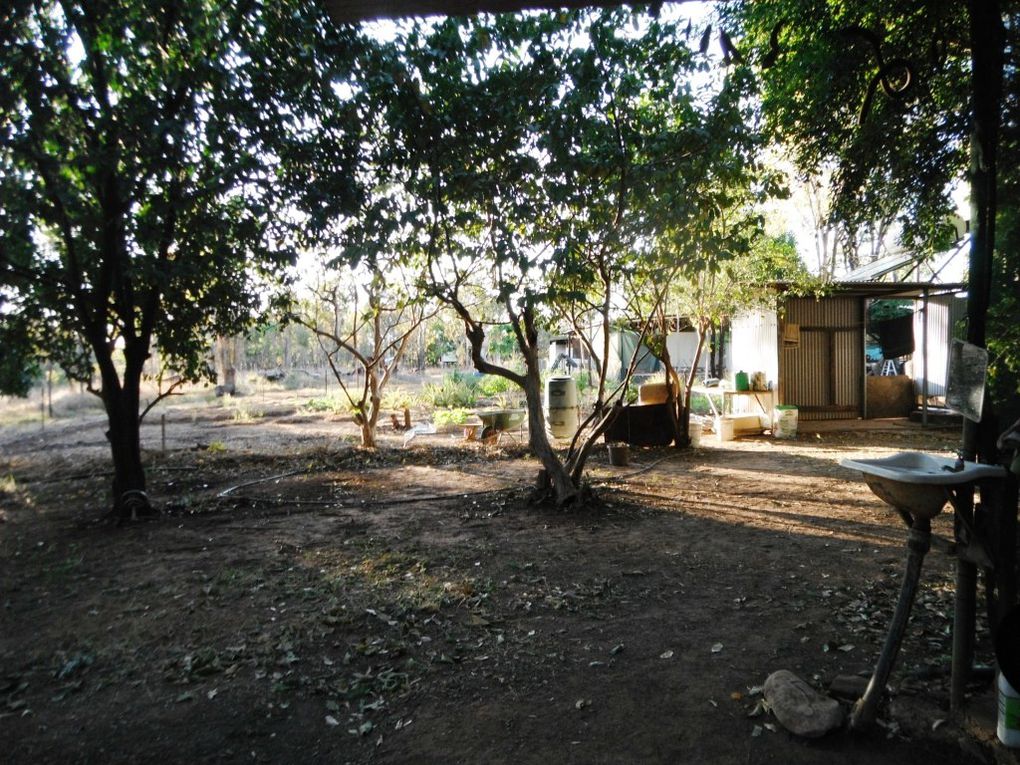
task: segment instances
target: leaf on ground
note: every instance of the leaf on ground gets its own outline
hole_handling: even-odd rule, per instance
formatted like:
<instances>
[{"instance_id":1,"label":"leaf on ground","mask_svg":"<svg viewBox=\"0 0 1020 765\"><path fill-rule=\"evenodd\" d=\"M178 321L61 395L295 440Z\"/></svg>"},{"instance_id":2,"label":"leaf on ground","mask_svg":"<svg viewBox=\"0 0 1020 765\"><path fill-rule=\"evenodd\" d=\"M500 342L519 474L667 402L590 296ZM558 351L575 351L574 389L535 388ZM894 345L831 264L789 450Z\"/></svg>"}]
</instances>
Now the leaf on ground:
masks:
<instances>
[{"instance_id":1,"label":"leaf on ground","mask_svg":"<svg viewBox=\"0 0 1020 765\"><path fill-rule=\"evenodd\" d=\"M747 717L752 718L758 717L762 715L767 711L767 707L765 703L762 699L759 699L751 711L748 712Z\"/></svg>"},{"instance_id":2,"label":"leaf on ground","mask_svg":"<svg viewBox=\"0 0 1020 765\"><path fill-rule=\"evenodd\" d=\"M659 659L669 659L673 657L674 651L670 649L665 651L660 655Z\"/></svg>"},{"instance_id":3,"label":"leaf on ground","mask_svg":"<svg viewBox=\"0 0 1020 765\"><path fill-rule=\"evenodd\" d=\"M326 724L332 727L338 726L340 723L336 718L331 715L326 715L325 720Z\"/></svg>"},{"instance_id":4,"label":"leaf on ground","mask_svg":"<svg viewBox=\"0 0 1020 765\"><path fill-rule=\"evenodd\" d=\"M720 653L724 647L723 643L719 642L721 643L716 643L711 646L711 653Z\"/></svg>"}]
</instances>

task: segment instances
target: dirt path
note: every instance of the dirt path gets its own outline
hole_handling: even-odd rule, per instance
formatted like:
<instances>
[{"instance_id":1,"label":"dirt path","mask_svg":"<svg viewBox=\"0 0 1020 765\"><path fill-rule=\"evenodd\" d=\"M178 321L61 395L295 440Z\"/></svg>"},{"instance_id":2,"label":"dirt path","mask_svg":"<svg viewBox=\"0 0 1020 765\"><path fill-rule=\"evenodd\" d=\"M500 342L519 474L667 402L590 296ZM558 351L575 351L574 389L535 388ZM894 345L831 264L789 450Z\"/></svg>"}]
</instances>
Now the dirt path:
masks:
<instances>
[{"instance_id":1,"label":"dirt path","mask_svg":"<svg viewBox=\"0 0 1020 765\"><path fill-rule=\"evenodd\" d=\"M599 456L591 473L601 502L570 514L531 505L526 490L537 466L515 444L493 451L446 436L422 438L400 450L398 433L375 455L351 447L345 425L283 412L250 422L180 417L167 453L160 452L159 432L146 431L151 493L168 514L153 523L118 529L94 522L107 502L101 422L81 422L35 434L13 430L0 434L0 514L0 722L6 761L237 762L918 763L990 762L1007 754L947 720L951 567L946 557L932 554L878 730L808 741L791 736L758 709L759 687L771 671L787 667L824 690L836 675L870 672L899 586L904 532L862 484L835 463L842 456L952 447L954 433L897 428L882 432L805 433L794 443L759 439L709 445L692 453L640 450L629 468L612 468ZM975 687L974 709L985 709L987 692ZM936 531L952 533L944 516Z\"/></svg>"}]
</instances>

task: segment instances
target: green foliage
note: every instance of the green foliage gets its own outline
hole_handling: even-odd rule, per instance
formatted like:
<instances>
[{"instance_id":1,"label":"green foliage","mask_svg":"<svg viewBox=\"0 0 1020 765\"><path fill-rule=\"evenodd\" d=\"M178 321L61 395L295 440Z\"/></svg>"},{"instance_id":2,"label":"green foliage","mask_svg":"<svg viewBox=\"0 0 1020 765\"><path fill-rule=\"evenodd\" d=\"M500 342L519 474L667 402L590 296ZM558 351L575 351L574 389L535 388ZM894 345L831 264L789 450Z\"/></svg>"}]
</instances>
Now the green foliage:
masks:
<instances>
[{"instance_id":1,"label":"green foliage","mask_svg":"<svg viewBox=\"0 0 1020 765\"><path fill-rule=\"evenodd\" d=\"M631 381L628 385L624 393L623 397L626 404L635 404L639 398L639 384Z\"/></svg>"},{"instance_id":2,"label":"green foliage","mask_svg":"<svg viewBox=\"0 0 1020 765\"><path fill-rule=\"evenodd\" d=\"M205 355L213 334L235 335L285 296L279 286L300 248L322 235L327 220L355 206L353 163L361 121L334 83L345 76L353 43L352 30L337 31L319 5L297 2L182 0L164 8L143 0L102 3L42 1L12 3L0 19L3 56L0 60L0 283L0 345L16 344L0 361L0 385L9 390L23 389L23 377L9 372L14 363L28 370L33 358L47 358L59 364L72 379L88 380L97 365L109 421L116 501L145 487L137 434L140 378L153 349L164 368L189 381L211 376ZM123 365L114 362L114 348L123 348Z\"/></svg>"},{"instance_id":3,"label":"green foliage","mask_svg":"<svg viewBox=\"0 0 1020 765\"><path fill-rule=\"evenodd\" d=\"M918 251L932 251L946 240L945 218L952 209L949 190L968 165L970 54L960 32L968 28L967 3L918 4L912 0L867 0L851 3L818 3L813 0L768 0L764 2L733 1L726 4L727 21L741 30L744 55L758 64L762 111L769 134L789 151L798 169L810 174L834 167L835 201L832 216L850 232L858 231L869 221L899 217L905 243ZM884 82L878 81L881 62L889 62Z\"/></svg>"},{"instance_id":4,"label":"green foliage","mask_svg":"<svg viewBox=\"0 0 1020 765\"><path fill-rule=\"evenodd\" d=\"M346 399L343 399L333 396L311 398L301 406L305 411L327 413L335 415L350 413L350 406Z\"/></svg>"},{"instance_id":5,"label":"green foliage","mask_svg":"<svg viewBox=\"0 0 1020 765\"><path fill-rule=\"evenodd\" d=\"M510 326L503 324L498 324L489 332L489 352L494 356L501 359L506 359L510 357L518 351L518 347L516 338Z\"/></svg>"},{"instance_id":6,"label":"green foliage","mask_svg":"<svg viewBox=\"0 0 1020 765\"><path fill-rule=\"evenodd\" d=\"M463 331L462 327L449 321L450 317L444 314L438 314L425 323L424 327L425 335L425 356L426 364L430 366L439 366L442 360L443 355L455 351L457 347L457 342Z\"/></svg>"},{"instance_id":7,"label":"green foliage","mask_svg":"<svg viewBox=\"0 0 1020 765\"><path fill-rule=\"evenodd\" d=\"M352 181L340 162L350 151L332 129L323 134L293 128L321 119L323 106L332 105L331 121L344 112L331 90L330 76L343 59L344 40L328 31L321 15L289 4L181 2L164 22L141 0L86 11L77 4L43 3L38 13L18 3L4 19L5 59L3 112L9 121L0 141L0 194L11 225L3 228L4 257L0 278L18 315L45 329L46 349L68 368L77 360L51 341L96 347L109 331L145 347L152 336L164 362L192 380L205 373L203 355L210 332L235 332L266 306L266 287L295 257L300 235L315 231L324 204L335 210L351 197ZM335 163L335 183L318 182L324 163ZM82 58L70 53L74 42L81 42ZM283 216L284 209L309 215Z\"/></svg>"},{"instance_id":8,"label":"green foliage","mask_svg":"<svg viewBox=\"0 0 1020 765\"><path fill-rule=\"evenodd\" d=\"M36 342L32 335L32 328L23 316L0 314L0 392L20 396L27 396L33 384L41 375L41 365L38 356L33 352ZM4 308L0 299L0 311Z\"/></svg>"},{"instance_id":9,"label":"green foliage","mask_svg":"<svg viewBox=\"0 0 1020 765\"><path fill-rule=\"evenodd\" d=\"M433 414L433 422L437 429L449 426L459 426L465 424L475 416L474 410L465 408L447 408L445 409L437 409Z\"/></svg>"},{"instance_id":10,"label":"green foliage","mask_svg":"<svg viewBox=\"0 0 1020 765\"><path fill-rule=\"evenodd\" d=\"M496 375L484 375L477 381L476 390L480 396L490 398L509 393L515 390L517 386L511 381L504 377Z\"/></svg>"},{"instance_id":11,"label":"green foliage","mask_svg":"<svg viewBox=\"0 0 1020 765\"><path fill-rule=\"evenodd\" d=\"M579 395L583 395L594 388L594 386L591 375L586 371L581 371L574 376L576 386Z\"/></svg>"},{"instance_id":12,"label":"green foliage","mask_svg":"<svg viewBox=\"0 0 1020 765\"><path fill-rule=\"evenodd\" d=\"M426 383L423 387L421 396L423 401L434 407L440 408L459 407L471 407L476 404L478 396L478 384L476 376L455 372L444 375L440 383Z\"/></svg>"},{"instance_id":13,"label":"green foliage","mask_svg":"<svg viewBox=\"0 0 1020 765\"><path fill-rule=\"evenodd\" d=\"M988 384L989 394L1000 414L1003 426L1020 419L1020 322L1016 321L1020 313L1020 169L1020 142L1014 136L1005 146L1003 169L1007 174L1003 187L1001 213L999 217L997 257L993 264L992 285L992 303L988 318L989 379Z\"/></svg>"},{"instance_id":14,"label":"green foliage","mask_svg":"<svg viewBox=\"0 0 1020 765\"><path fill-rule=\"evenodd\" d=\"M407 391L387 389L382 396L381 409L400 410L406 408L412 408L416 402L416 397Z\"/></svg>"},{"instance_id":15,"label":"green foliage","mask_svg":"<svg viewBox=\"0 0 1020 765\"><path fill-rule=\"evenodd\" d=\"M875 322L896 318L909 315L914 312L914 306L913 301L909 300L886 299L872 301L868 308L868 320L869 324Z\"/></svg>"}]
</instances>

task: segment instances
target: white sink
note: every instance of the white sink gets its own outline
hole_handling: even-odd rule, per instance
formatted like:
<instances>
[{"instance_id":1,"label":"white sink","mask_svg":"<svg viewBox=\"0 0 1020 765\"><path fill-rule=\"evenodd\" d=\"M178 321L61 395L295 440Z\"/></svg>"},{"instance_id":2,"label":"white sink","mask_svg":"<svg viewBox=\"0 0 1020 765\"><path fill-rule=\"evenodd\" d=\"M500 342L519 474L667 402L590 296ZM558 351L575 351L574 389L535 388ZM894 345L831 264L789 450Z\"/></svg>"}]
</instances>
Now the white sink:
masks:
<instances>
[{"instance_id":1,"label":"white sink","mask_svg":"<svg viewBox=\"0 0 1020 765\"><path fill-rule=\"evenodd\" d=\"M844 459L839 462L844 467L860 471L869 487L881 499L894 507L920 518L932 518L942 510L949 498L949 491L954 487L987 478L1002 478L1007 474L1004 467L963 461L961 469L957 469L959 462L953 458L939 457L917 452L904 452L889 457L870 459Z\"/></svg>"}]
</instances>

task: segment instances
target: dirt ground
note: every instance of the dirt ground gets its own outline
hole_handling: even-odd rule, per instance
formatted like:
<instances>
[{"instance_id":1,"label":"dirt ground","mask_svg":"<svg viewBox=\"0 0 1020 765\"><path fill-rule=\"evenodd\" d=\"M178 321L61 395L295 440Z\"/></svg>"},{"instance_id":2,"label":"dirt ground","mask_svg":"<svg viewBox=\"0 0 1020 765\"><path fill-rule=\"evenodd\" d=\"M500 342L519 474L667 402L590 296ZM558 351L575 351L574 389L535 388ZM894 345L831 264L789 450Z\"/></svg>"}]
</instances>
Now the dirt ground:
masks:
<instances>
[{"instance_id":1,"label":"dirt ground","mask_svg":"<svg viewBox=\"0 0 1020 765\"><path fill-rule=\"evenodd\" d=\"M0 738L4 762L753 763L919 763L1013 762L989 729L990 684L974 685L969 719L954 722L948 712L952 561L934 551L926 560L923 585L877 729L805 741L786 732L758 702L768 673L789 668L823 691L837 675L870 674L899 588L906 534L901 524L838 459L916 449L945 452L956 447L957 433L886 422L876 428L818 432L807 422L794 442L758 437L720 444L710 437L696 451L636 450L628 467L611 467L599 452L589 473L598 501L566 512L528 501L536 464L513 438L491 448L449 434L416 437L404 448L402 434L387 432L377 453L357 448L352 423L264 400L258 416L232 417L215 405L166 409L166 450L158 417L143 429L152 499L165 511L159 520L117 528L100 521L108 503L109 468L101 417L92 411L54 422L0 428ZM935 530L951 536L948 513ZM979 654L989 660L987 638L980 638Z\"/></svg>"}]
</instances>

